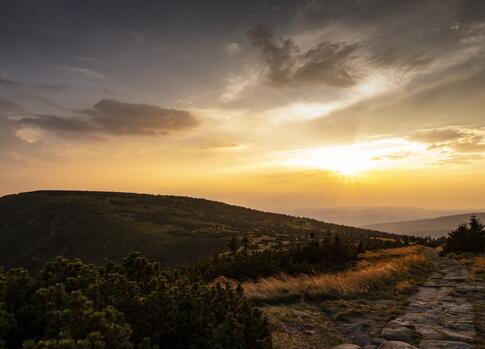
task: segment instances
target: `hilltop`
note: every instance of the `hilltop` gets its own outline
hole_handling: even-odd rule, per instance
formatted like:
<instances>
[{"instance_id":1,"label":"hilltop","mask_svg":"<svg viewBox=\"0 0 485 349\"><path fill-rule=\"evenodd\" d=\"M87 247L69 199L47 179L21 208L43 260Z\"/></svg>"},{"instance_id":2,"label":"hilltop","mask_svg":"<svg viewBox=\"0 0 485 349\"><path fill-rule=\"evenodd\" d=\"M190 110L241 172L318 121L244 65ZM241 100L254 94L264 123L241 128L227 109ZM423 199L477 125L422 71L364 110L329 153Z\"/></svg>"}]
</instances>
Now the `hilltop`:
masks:
<instances>
[{"instance_id":1,"label":"hilltop","mask_svg":"<svg viewBox=\"0 0 485 349\"><path fill-rule=\"evenodd\" d=\"M307 239L310 234L340 233L357 238L395 238L395 235L364 229L332 224L310 219L265 212L203 199L176 196L105 192L61 191L37 191L0 197L0 265L8 267L20 265L36 268L58 254L72 258L79 257L87 262L100 264L108 260L118 261L133 250L139 251L151 259L170 265L188 262L226 250L228 241L234 236L247 235L258 248Z\"/></svg>"}]
</instances>

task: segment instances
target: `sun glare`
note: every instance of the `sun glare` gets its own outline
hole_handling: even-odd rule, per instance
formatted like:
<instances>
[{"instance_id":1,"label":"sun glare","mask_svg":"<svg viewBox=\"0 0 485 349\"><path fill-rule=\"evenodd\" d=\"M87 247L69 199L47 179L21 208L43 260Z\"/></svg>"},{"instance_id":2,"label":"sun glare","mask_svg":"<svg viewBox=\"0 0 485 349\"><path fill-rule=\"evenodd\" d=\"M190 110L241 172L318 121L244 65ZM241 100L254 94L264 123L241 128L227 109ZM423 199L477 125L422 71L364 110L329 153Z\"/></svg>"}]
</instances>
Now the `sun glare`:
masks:
<instances>
[{"instance_id":1,"label":"sun glare","mask_svg":"<svg viewBox=\"0 0 485 349\"><path fill-rule=\"evenodd\" d=\"M311 168L315 168L333 171L343 176L358 176L372 169L386 167L390 167L403 162L411 154L416 154L423 150L420 145L400 139L389 139L342 146L310 148L294 151L281 155L286 157L285 164L293 166Z\"/></svg>"}]
</instances>

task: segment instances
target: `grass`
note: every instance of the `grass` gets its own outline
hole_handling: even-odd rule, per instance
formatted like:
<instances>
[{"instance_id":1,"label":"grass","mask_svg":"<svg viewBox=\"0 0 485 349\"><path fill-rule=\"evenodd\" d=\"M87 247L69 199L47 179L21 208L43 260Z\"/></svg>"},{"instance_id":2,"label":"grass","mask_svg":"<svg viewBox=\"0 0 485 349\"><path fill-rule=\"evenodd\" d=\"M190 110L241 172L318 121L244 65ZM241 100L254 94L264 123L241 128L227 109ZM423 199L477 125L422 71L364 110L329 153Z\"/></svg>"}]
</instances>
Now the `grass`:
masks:
<instances>
[{"instance_id":1,"label":"grass","mask_svg":"<svg viewBox=\"0 0 485 349\"><path fill-rule=\"evenodd\" d=\"M371 252L363 255L355 268L347 271L332 274L306 275L295 276L283 275L267 278L254 282L244 282L243 287L248 298L259 303L274 303L295 301L299 299L331 299L352 298L380 290L389 289L390 285L403 291L411 286L405 283L412 273L416 273L427 268L429 264L426 258L421 252L420 247L406 247L408 248L391 249L380 252Z\"/></svg>"},{"instance_id":2,"label":"grass","mask_svg":"<svg viewBox=\"0 0 485 349\"><path fill-rule=\"evenodd\" d=\"M328 348L339 344L351 342L365 344L372 338L378 336L381 330L388 321L404 313L408 305L408 298L426 279L432 268L426 257L428 249L416 246L398 248L367 252L360 255L357 264L350 269L339 273L292 277L285 275L263 279L256 282L247 282L243 284L246 294L253 302L258 303L271 323L275 348L280 349L297 349Z\"/></svg>"},{"instance_id":3,"label":"grass","mask_svg":"<svg viewBox=\"0 0 485 349\"><path fill-rule=\"evenodd\" d=\"M476 256L473 260L472 264L471 265L471 271L475 279L482 281L485 281L485 256L481 255L483 256Z\"/></svg>"}]
</instances>

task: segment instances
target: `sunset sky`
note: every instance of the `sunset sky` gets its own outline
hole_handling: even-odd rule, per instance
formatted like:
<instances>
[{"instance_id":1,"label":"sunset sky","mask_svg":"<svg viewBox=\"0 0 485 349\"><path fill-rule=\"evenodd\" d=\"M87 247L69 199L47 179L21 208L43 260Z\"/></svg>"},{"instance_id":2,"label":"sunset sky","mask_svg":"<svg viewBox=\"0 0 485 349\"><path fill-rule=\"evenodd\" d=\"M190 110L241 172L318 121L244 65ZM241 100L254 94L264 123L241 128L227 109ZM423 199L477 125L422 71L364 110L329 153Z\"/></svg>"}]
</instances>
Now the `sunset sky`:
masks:
<instances>
[{"instance_id":1,"label":"sunset sky","mask_svg":"<svg viewBox=\"0 0 485 349\"><path fill-rule=\"evenodd\" d=\"M204 197L269 210L311 207L353 206L412 206L430 208L485 208L485 1L479 0L218 1L36 0L0 0L0 195L39 189L109 190Z\"/></svg>"}]
</instances>

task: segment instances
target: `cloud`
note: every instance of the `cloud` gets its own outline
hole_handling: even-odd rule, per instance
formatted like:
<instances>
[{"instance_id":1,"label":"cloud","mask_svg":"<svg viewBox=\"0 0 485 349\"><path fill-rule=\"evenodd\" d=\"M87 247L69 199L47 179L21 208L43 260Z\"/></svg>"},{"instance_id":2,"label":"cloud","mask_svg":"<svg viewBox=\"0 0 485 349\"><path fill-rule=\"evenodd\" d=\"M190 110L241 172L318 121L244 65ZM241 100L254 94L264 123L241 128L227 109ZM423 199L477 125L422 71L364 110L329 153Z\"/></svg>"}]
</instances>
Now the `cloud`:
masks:
<instances>
[{"instance_id":1,"label":"cloud","mask_svg":"<svg viewBox=\"0 0 485 349\"><path fill-rule=\"evenodd\" d=\"M443 129L421 130L410 136L407 138L420 142L431 143L444 142L459 139L468 134L461 129L453 128L441 128Z\"/></svg>"},{"instance_id":2,"label":"cloud","mask_svg":"<svg viewBox=\"0 0 485 349\"><path fill-rule=\"evenodd\" d=\"M68 84L60 83L43 83L35 84L19 82L14 80L4 79L0 79L0 85L9 88L23 88L21 87L39 89L53 91L62 91L70 89L72 86Z\"/></svg>"},{"instance_id":3,"label":"cloud","mask_svg":"<svg viewBox=\"0 0 485 349\"><path fill-rule=\"evenodd\" d=\"M19 105L14 102L8 100L2 99L0 99L0 113L3 114L8 112L17 111L21 111L22 109Z\"/></svg>"},{"instance_id":4,"label":"cloud","mask_svg":"<svg viewBox=\"0 0 485 349\"><path fill-rule=\"evenodd\" d=\"M224 143L220 144L214 144L204 145L200 146L200 149L205 150L211 150L224 149L237 148L241 147L241 145L236 143Z\"/></svg>"},{"instance_id":5,"label":"cloud","mask_svg":"<svg viewBox=\"0 0 485 349\"><path fill-rule=\"evenodd\" d=\"M27 162L39 160L42 158L53 158L52 154L47 153L43 148L42 144L32 144L24 141L18 137L16 133L18 126L12 118L17 116L25 112L21 106L11 101L3 99L0 99L0 167L5 166L9 170L14 163L29 161Z\"/></svg>"},{"instance_id":6,"label":"cloud","mask_svg":"<svg viewBox=\"0 0 485 349\"><path fill-rule=\"evenodd\" d=\"M474 161L483 159L485 156L485 130L477 127L449 126L451 127L442 128L421 130L410 136L408 138L422 143L427 144L427 149L435 152L440 159L434 163L439 164L465 164Z\"/></svg>"},{"instance_id":7,"label":"cloud","mask_svg":"<svg viewBox=\"0 0 485 349\"><path fill-rule=\"evenodd\" d=\"M61 134L76 134L81 135L96 134L119 135L163 135L174 131L188 129L198 126L198 122L193 115L186 111L172 109L162 108L153 105L129 103L108 99L103 99L89 109L78 110L77 113L84 115L80 117L64 117L53 115L37 115L20 119L17 123L22 127L31 127Z\"/></svg>"},{"instance_id":8,"label":"cloud","mask_svg":"<svg viewBox=\"0 0 485 349\"><path fill-rule=\"evenodd\" d=\"M283 86L305 84L322 84L337 87L347 87L355 84L355 78L350 63L355 59L355 55L358 45L341 42L323 41L302 54L292 39L279 40L275 37L269 27L263 24L258 24L250 29L247 34L252 45L259 49L261 59L265 66L265 76L267 84L279 87Z\"/></svg>"},{"instance_id":9,"label":"cloud","mask_svg":"<svg viewBox=\"0 0 485 349\"><path fill-rule=\"evenodd\" d=\"M63 66L64 69L70 72L77 73L93 78L102 79L106 78L106 76L98 72L88 68L81 67Z\"/></svg>"}]
</instances>

